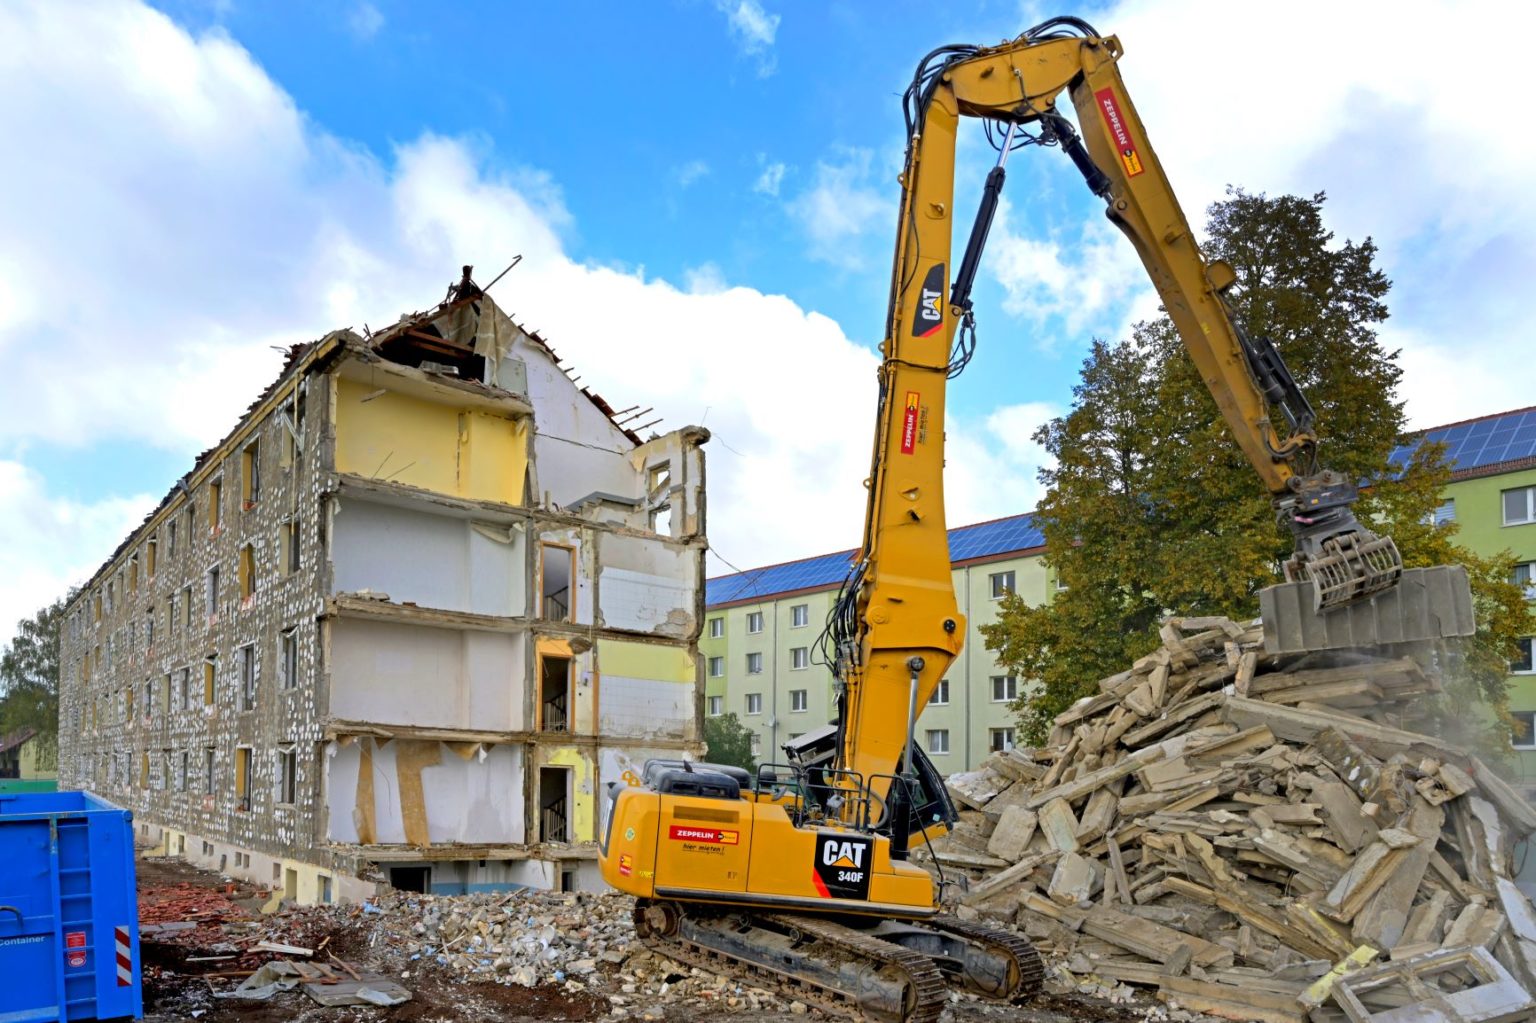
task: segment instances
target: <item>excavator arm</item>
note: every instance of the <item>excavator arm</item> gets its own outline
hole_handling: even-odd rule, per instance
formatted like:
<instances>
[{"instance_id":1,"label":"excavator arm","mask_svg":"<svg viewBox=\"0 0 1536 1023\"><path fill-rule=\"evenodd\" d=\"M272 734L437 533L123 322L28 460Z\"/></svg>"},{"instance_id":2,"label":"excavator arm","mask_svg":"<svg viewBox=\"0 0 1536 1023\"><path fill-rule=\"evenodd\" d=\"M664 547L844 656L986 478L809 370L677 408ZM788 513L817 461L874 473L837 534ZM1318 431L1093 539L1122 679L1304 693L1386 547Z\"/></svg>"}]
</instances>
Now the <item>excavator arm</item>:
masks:
<instances>
[{"instance_id":1,"label":"excavator arm","mask_svg":"<svg viewBox=\"0 0 1536 1023\"><path fill-rule=\"evenodd\" d=\"M915 719L959 651L965 627L953 594L942 489L944 400L947 380L962 369L973 347L970 293L1012 151L1032 144L1063 149L1137 251L1175 327L1241 450L1264 483L1295 539L1295 553L1286 566L1287 580L1313 579L1321 610L1356 601L1394 585L1403 567L1394 543L1361 527L1350 509L1357 493L1351 480L1317 467L1314 412L1271 343L1244 332L1223 295L1236 278L1226 263L1205 261L1120 77L1120 42L1073 18L1057 18L997 47L948 46L923 59L904 101L909 136L879 386L879 407L861 555L829 619L828 638L840 705L839 764L883 792L875 778L913 769ZM952 264L955 135L962 117L981 118L999 152L958 267ZM1058 107L1064 93L1076 110L1077 129ZM1270 409L1278 409L1285 426L1277 428Z\"/></svg>"}]
</instances>

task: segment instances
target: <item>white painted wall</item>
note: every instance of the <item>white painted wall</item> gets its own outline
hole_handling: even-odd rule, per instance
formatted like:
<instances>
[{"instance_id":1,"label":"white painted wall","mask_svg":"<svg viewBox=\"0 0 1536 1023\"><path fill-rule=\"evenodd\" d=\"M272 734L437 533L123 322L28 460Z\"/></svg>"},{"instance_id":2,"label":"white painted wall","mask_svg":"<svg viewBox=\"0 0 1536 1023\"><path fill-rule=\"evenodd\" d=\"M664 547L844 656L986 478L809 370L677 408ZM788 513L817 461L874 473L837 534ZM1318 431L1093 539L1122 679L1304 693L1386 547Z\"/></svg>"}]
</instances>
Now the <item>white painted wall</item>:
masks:
<instances>
[{"instance_id":1,"label":"white painted wall","mask_svg":"<svg viewBox=\"0 0 1536 1023\"><path fill-rule=\"evenodd\" d=\"M453 517L347 497L339 500L333 522L332 559L336 592L370 591L387 594L394 603L413 603L428 608L503 616L521 616L526 608L525 538L520 531L495 524L480 524Z\"/></svg>"},{"instance_id":2,"label":"white painted wall","mask_svg":"<svg viewBox=\"0 0 1536 1023\"><path fill-rule=\"evenodd\" d=\"M695 686L691 683L637 678L603 673L599 693L599 730L603 735L677 739L688 738L694 711Z\"/></svg>"},{"instance_id":3,"label":"white painted wall","mask_svg":"<svg viewBox=\"0 0 1536 1023\"><path fill-rule=\"evenodd\" d=\"M421 776L430 840L434 843L523 843L523 749L511 744L484 746L468 760L441 743L439 763L422 769ZM381 844L402 844L406 839L401 815L395 756L399 743L360 738L344 746L334 741L326 746L327 841L358 843L357 821L354 815L362 745L372 745L375 840Z\"/></svg>"},{"instance_id":4,"label":"white painted wall","mask_svg":"<svg viewBox=\"0 0 1536 1023\"><path fill-rule=\"evenodd\" d=\"M526 681L523 635L440 628L341 618L332 623L330 713L340 720L488 731L517 731L526 728L522 697Z\"/></svg>"},{"instance_id":5,"label":"white painted wall","mask_svg":"<svg viewBox=\"0 0 1536 1023\"><path fill-rule=\"evenodd\" d=\"M670 546L660 540L609 534L601 537L599 555L601 566L598 589L600 625L607 628L659 634L679 638L693 636L698 550Z\"/></svg>"}]
</instances>

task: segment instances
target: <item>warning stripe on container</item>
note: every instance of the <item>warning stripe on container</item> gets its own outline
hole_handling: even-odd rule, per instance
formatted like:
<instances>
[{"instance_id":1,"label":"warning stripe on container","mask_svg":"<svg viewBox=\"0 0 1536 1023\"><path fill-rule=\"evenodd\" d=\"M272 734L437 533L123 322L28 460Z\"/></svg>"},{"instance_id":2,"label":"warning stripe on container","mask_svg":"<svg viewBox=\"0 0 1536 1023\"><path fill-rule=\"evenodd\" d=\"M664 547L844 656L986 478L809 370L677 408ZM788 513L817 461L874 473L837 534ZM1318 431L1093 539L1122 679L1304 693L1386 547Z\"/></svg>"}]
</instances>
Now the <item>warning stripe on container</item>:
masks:
<instances>
[{"instance_id":1,"label":"warning stripe on container","mask_svg":"<svg viewBox=\"0 0 1536 1023\"><path fill-rule=\"evenodd\" d=\"M133 982L133 975L129 932L128 928L120 926L114 928L115 938L115 950L117 981L117 985L121 987L131 986Z\"/></svg>"}]
</instances>

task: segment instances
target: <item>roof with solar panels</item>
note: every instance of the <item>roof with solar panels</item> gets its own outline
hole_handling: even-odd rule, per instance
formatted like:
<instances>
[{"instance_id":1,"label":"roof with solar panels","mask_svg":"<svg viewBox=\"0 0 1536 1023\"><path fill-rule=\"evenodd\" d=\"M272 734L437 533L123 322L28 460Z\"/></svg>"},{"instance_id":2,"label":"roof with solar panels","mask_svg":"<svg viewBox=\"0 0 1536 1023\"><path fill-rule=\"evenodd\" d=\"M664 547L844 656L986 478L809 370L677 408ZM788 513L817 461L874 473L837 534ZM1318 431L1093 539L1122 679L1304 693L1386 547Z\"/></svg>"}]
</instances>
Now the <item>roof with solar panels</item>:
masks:
<instances>
[{"instance_id":1,"label":"roof with solar panels","mask_svg":"<svg viewBox=\"0 0 1536 1023\"><path fill-rule=\"evenodd\" d=\"M1536 405L1431 428L1414 435L1410 442L1393 450L1393 463L1405 463L1419 443L1444 443L1446 459L1453 466L1453 478L1462 479L1536 467ZM760 602L788 595L834 588L842 584L857 550L846 550L709 578L706 583L706 606L712 609L731 605ZM1045 539L1028 513L954 528L948 532L950 560L958 566L1043 551Z\"/></svg>"}]
</instances>

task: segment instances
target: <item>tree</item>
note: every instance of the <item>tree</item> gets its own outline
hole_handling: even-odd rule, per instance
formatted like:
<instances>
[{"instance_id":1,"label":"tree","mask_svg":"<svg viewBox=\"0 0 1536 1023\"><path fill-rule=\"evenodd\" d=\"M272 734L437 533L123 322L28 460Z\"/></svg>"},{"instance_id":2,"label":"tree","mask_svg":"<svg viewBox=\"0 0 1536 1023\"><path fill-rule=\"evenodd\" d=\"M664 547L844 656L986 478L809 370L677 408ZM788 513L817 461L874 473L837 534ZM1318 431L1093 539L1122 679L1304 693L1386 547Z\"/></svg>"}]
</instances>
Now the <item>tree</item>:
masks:
<instances>
[{"instance_id":1,"label":"tree","mask_svg":"<svg viewBox=\"0 0 1536 1023\"><path fill-rule=\"evenodd\" d=\"M56 749L58 730L58 699L60 630L67 597L59 599L18 623L16 634L0 656L0 735L26 726L37 729L39 743L46 749Z\"/></svg>"},{"instance_id":2,"label":"tree","mask_svg":"<svg viewBox=\"0 0 1536 1023\"><path fill-rule=\"evenodd\" d=\"M1258 590L1273 583L1292 542L1233 439L1167 317L1137 324L1130 339L1114 344L1094 341L1068 414L1047 424L1035 436L1056 460L1040 477L1048 489L1035 517L1046 538L1047 560L1065 587L1049 605L1030 608L1017 596L1004 599L997 622L980 630L1003 663L1040 684L1017 704L1025 735L1040 742L1057 713L1158 644L1157 624L1166 614L1254 617ZM1448 705L1463 709L1479 699L1502 709L1507 664L1516 637L1529 630L1529 611L1510 579L1509 559L1480 559L1454 542L1454 529L1428 526L1450 472L1439 449L1423 446L1405 467L1389 467L1390 454L1406 434L1403 406L1395 393L1402 371L1377 336L1390 283L1376 265L1372 241L1335 243L1322 218L1325 195L1269 197L1233 190L1209 209L1207 258L1227 260L1238 278L1228 297L1250 332L1272 338L1317 412L1324 465L1372 485L1355 508L1358 516L1396 538L1408 567L1461 561L1472 576L1482 626L1447 694Z\"/></svg>"},{"instance_id":3,"label":"tree","mask_svg":"<svg viewBox=\"0 0 1536 1023\"><path fill-rule=\"evenodd\" d=\"M705 717L703 733L707 748L706 756L710 762L741 767L750 772L755 771L755 758L752 751L751 737L753 732L741 723L734 712Z\"/></svg>"}]
</instances>

